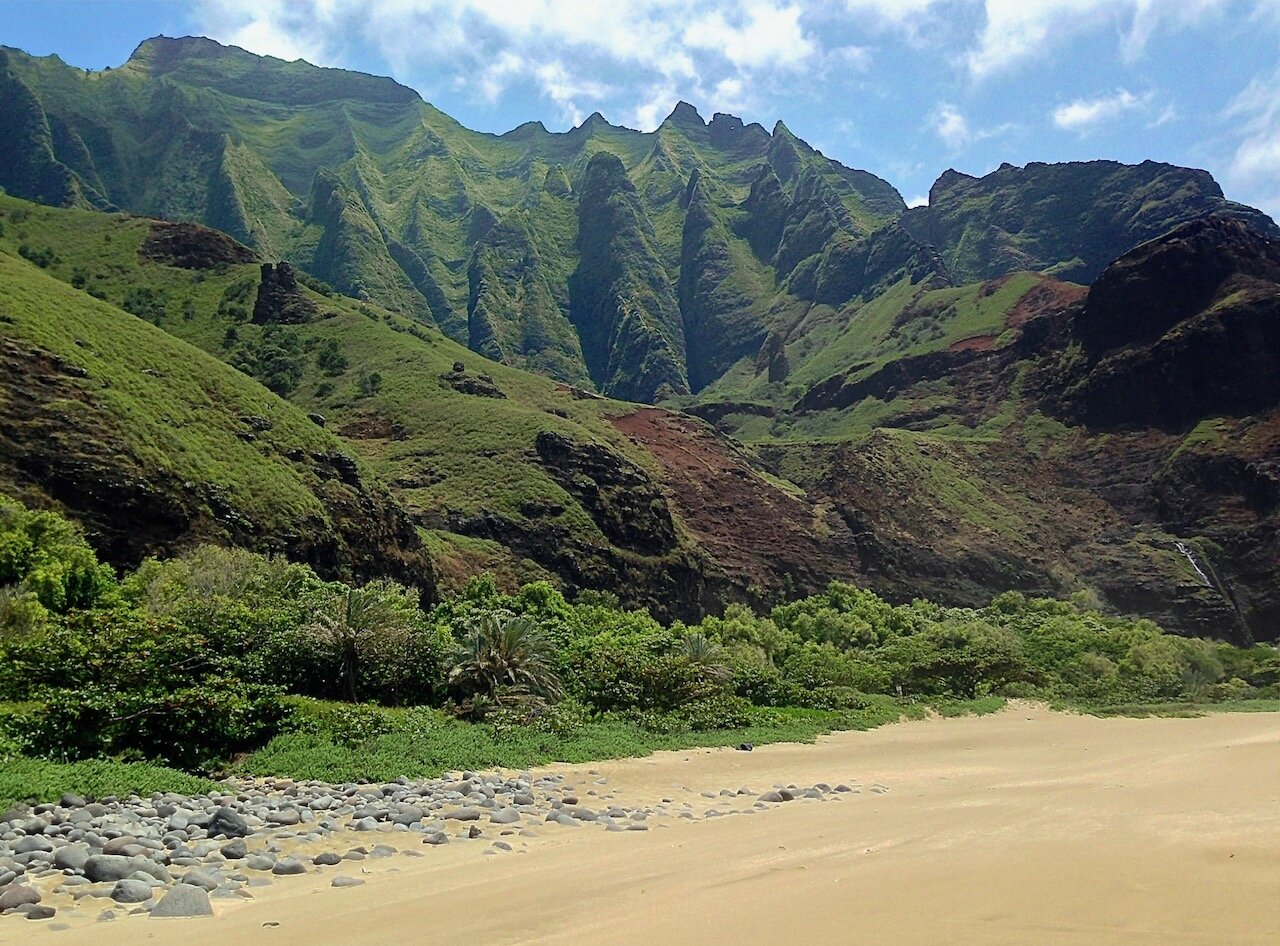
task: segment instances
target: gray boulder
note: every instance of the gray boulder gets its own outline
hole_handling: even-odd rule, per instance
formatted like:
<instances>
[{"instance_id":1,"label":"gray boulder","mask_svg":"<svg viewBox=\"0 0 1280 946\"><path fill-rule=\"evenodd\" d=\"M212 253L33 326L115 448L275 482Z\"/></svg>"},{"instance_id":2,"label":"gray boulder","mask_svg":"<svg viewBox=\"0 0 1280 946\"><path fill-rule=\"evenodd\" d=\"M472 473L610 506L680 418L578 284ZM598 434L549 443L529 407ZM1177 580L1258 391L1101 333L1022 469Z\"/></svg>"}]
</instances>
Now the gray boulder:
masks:
<instances>
[{"instance_id":1,"label":"gray boulder","mask_svg":"<svg viewBox=\"0 0 1280 946\"><path fill-rule=\"evenodd\" d=\"M58 848L54 853L53 863L58 869L83 872L92 851L87 843L79 842Z\"/></svg>"},{"instance_id":2,"label":"gray boulder","mask_svg":"<svg viewBox=\"0 0 1280 946\"><path fill-rule=\"evenodd\" d=\"M39 853L51 853L54 849L54 845L46 838L42 836L29 836L19 839L12 849L16 854Z\"/></svg>"},{"instance_id":3,"label":"gray boulder","mask_svg":"<svg viewBox=\"0 0 1280 946\"><path fill-rule=\"evenodd\" d=\"M0 912L18 907L25 904L37 904L42 900L42 896L36 888L28 885L15 885L7 888L0 896Z\"/></svg>"},{"instance_id":4,"label":"gray boulder","mask_svg":"<svg viewBox=\"0 0 1280 946\"><path fill-rule=\"evenodd\" d=\"M179 881L179 885L196 886L207 892L217 889L222 884L222 877L218 872L211 870L201 870L197 869L188 871Z\"/></svg>"},{"instance_id":5,"label":"gray boulder","mask_svg":"<svg viewBox=\"0 0 1280 946\"><path fill-rule=\"evenodd\" d=\"M110 893L110 898L117 903L130 904L144 903L152 898L152 886L144 881L131 879L122 879L115 884Z\"/></svg>"},{"instance_id":6,"label":"gray boulder","mask_svg":"<svg viewBox=\"0 0 1280 946\"><path fill-rule=\"evenodd\" d=\"M178 918L212 916L213 912L208 893L201 887L183 883L171 889L157 904L151 912L151 917L168 918Z\"/></svg>"},{"instance_id":7,"label":"gray boulder","mask_svg":"<svg viewBox=\"0 0 1280 946\"><path fill-rule=\"evenodd\" d=\"M272 869L273 874L279 876L303 874L307 872L306 866L296 858L289 857L278 860Z\"/></svg>"},{"instance_id":8,"label":"gray boulder","mask_svg":"<svg viewBox=\"0 0 1280 946\"><path fill-rule=\"evenodd\" d=\"M210 836L222 835L228 838L245 837L250 833L250 828L246 818L226 806L218 808L210 819L206 829Z\"/></svg>"}]
</instances>

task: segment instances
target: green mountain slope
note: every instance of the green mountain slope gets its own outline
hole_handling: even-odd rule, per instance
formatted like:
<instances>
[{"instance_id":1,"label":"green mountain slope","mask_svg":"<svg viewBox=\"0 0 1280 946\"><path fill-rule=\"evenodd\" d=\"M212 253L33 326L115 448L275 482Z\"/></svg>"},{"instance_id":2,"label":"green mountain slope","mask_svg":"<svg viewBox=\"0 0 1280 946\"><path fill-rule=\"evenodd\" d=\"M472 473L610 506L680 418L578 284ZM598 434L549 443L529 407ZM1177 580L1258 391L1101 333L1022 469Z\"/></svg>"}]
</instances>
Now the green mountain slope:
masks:
<instances>
[{"instance_id":1,"label":"green mountain slope","mask_svg":"<svg viewBox=\"0 0 1280 946\"><path fill-rule=\"evenodd\" d=\"M172 333L259 380L295 405L289 406L244 377L240 380L297 417L299 408L325 424L303 418L303 427L359 459L371 482L386 484L428 545L446 584L460 583L480 569L494 570L505 580L551 579L571 591L586 587L610 589L626 601L668 616L693 616L728 599L766 600L786 589L819 589L833 576L853 577L848 534L833 520L824 539L809 534L828 515L760 473L753 460L694 419L660 412L632 421L636 406L591 395L581 389L491 362L418 322L375 305L302 286L289 267L249 262L246 248L207 228L94 212L43 207L0 196L0 249L38 259L20 264L86 306L109 309L169 344L191 350L163 333ZM717 504L731 497L733 508L774 523L760 536L736 536ZM659 442L644 432L655 423L666 432ZM682 462L698 456L696 482Z\"/></svg>"},{"instance_id":2,"label":"green mountain slope","mask_svg":"<svg viewBox=\"0 0 1280 946\"><path fill-rule=\"evenodd\" d=\"M123 68L90 74L10 49L0 52L0 66L25 130L18 147L0 157L0 184L18 196L202 222L226 231L272 258L285 258L351 296L371 299L432 325L480 352L611 393L649 401L659 392L702 386L723 368L721 355L703 339L693 345L696 361L686 363L686 324L714 326L732 334L730 349L749 351L763 338L759 313L742 318L744 290L759 311L787 275L835 234L864 235L898 217L905 205L886 182L827 160L779 125L772 134L724 115L708 123L683 104L657 132L645 134L611 126L597 115L566 134L553 134L533 123L500 137L469 132L390 80L262 58L206 40L157 38L143 43ZM703 181L697 208L718 247L705 259L685 243L688 182L695 171ZM679 293L681 279L728 284L728 292ZM592 157L603 151L622 163L605 174ZM771 188L767 207L750 204L763 179ZM762 244L759 230L777 228Z\"/></svg>"},{"instance_id":3,"label":"green mountain slope","mask_svg":"<svg viewBox=\"0 0 1280 946\"><path fill-rule=\"evenodd\" d=\"M1276 638L1275 454L1274 315L1279 286L1268 261L1279 230L1260 212L1229 202L1208 173L1151 162L1005 166L981 179L947 171L924 207L908 210L890 184L825 158L779 124L770 131L718 113L708 122L684 102L651 134L614 127L597 114L563 135L531 122L499 137L470 132L393 81L254 56L204 40L147 40L123 68L90 74L13 50L0 50L4 116L16 133L0 155L0 186L50 204L151 214L217 226L278 265L263 269L244 248L197 229L5 202L25 219L0 239L70 285L132 312L251 375L305 411L318 412L404 507L450 581L486 566L508 578L550 575L569 589L603 586L670 616L852 576L892 596L972 604L1009 587L1050 595L1079 591L1114 609L1155 615L1181 632ZM592 391L682 409L703 419L597 397Z\"/></svg>"},{"instance_id":4,"label":"green mountain slope","mask_svg":"<svg viewBox=\"0 0 1280 946\"><path fill-rule=\"evenodd\" d=\"M933 186L929 206L909 210L889 183L826 158L778 123L772 131L717 113L709 123L684 102L651 134L613 126L597 114L562 135L531 122L499 137L469 131L390 79L259 57L204 39L159 37L142 43L124 67L91 74L11 49L0 49L0 78L13 145L0 154L0 186L29 199L203 222L229 233L272 259L285 259L348 294L422 321L489 357L615 396L648 401L710 387L743 358L776 359L780 338L794 336L796 314L813 305L839 308L871 299L903 278L941 288L1031 269L1086 283L1121 253L1183 221L1226 211L1276 232L1265 215L1227 202L1209 174L1155 163L1006 166L980 180L949 171Z\"/></svg>"},{"instance_id":5,"label":"green mountain slope","mask_svg":"<svg viewBox=\"0 0 1280 946\"><path fill-rule=\"evenodd\" d=\"M329 575L393 576L434 595L435 577L429 556L400 507L338 439L256 382L137 317L68 286L3 246L0 250L0 481L6 494L60 506L84 522L115 563L134 564L145 554L176 551L206 540L234 544L305 560ZM13 226L13 204L7 204L6 223Z\"/></svg>"}]
</instances>

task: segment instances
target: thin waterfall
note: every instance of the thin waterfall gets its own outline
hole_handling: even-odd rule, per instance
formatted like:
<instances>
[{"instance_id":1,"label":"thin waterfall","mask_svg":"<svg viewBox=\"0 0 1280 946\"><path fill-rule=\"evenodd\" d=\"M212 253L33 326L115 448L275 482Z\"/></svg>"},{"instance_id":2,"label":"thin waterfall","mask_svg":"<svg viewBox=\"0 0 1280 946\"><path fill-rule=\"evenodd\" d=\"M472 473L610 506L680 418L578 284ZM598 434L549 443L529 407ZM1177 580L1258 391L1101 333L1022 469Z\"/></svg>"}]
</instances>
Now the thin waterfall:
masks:
<instances>
[{"instance_id":1,"label":"thin waterfall","mask_svg":"<svg viewBox=\"0 0 1280 946\"><path fill-rule=\"evenodd\" d=\"M1213 583L1209 577L1201 567L1197 561L1190 547L1181 541L1175 541L1175 546L1180 553L1185 557L1199 576L1208 587L1213 588Z\"/></svg>"}]
</instances>

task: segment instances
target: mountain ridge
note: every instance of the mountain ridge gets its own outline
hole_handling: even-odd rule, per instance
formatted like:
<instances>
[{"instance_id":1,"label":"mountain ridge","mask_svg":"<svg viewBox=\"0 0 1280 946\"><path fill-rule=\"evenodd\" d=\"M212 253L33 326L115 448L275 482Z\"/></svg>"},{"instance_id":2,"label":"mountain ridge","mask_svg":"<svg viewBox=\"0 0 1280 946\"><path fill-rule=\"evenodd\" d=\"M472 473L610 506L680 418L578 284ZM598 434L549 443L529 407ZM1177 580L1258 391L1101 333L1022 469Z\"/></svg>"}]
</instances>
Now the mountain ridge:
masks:
<instances>
[{"instance_id":1,"label":"mountain ridge","mask_svg":"<svg viewBox=\"0 0 1280 946\"><path fill-rule=\"evenodd\" d=\"M169 264L85 244L75 226L106 236L115 217L11 208L0 242L84 292L98 292L261 381L302 409L323 414L403 506L448 581L489 566L505 577L550 577L568 590L604 586L673 617L853 578L898 601L923 593L951 604L980 604L995 591L1092 595L1102 608L1151 615L1180 632L1268 640L1280 634L1271 578L1280 567L1273 482L1279 405L1270 385L1280 282L1248 260L1272 255L1280 232L1264 213L1230 202L1207 172L1150 162L1005 165L979 179L951 169L938 177L928 206L908 209L892 184L825 158L778 122L772 130L680 103L654 133L615 127L598 114L565 133L530 122L500 136L471 132L422 101L381 85L202 42L146 48L163 60L163 76L140 66L92 75L6 50L0 69L16 145L0 155L0 185L57 203L211 224L252 246L272 267L207 277L199 290ZM266 76L276 84L269 104L234 95ZM190 79L203 69L220 73L206 88Z\"/></svg>"}]
</instances>

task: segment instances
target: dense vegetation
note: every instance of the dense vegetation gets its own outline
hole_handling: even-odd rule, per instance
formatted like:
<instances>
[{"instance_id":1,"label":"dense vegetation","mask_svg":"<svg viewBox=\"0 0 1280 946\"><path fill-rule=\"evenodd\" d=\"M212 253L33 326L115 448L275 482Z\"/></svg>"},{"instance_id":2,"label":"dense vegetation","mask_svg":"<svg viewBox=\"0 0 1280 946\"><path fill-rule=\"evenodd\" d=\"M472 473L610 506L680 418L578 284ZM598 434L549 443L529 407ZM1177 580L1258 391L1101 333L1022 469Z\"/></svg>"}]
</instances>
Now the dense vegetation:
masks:
<instances>
[{"instance_id":1,"label":"dense vegetation","mask_svg":"<svg viewBox=\"0 0 1280 946\"><path fill-rule=\"evenodd\" d=\"M947 608L920 601L896 608L868 591L841 584L760 615L740 605L696 625L662 625L643 611L622 611L608 595L584 593L571 603L545 581L505 594L486 576L427 611L414 590L383 579L358 586L320 580L306 565L208 545L169 561L152 559L120 578L102 564L71 522L3 499L0 512L0 753L6 763L0 800L50 796L70 785L96 788L196 784L178 772L123 764L148 762L200 774L234 771L336 780L383 779L465 766L526 765L557 758L577 760L686 745L807 738L825 730L868 726L937 708L990 710L1011 695L1095 705L1215 702L1280 696L1280 654L1268 646L1248 649L1164 634L1150 622L1107 618L1073 603L1001 595L983 610Z\"/></svg>"}]
</instances>

